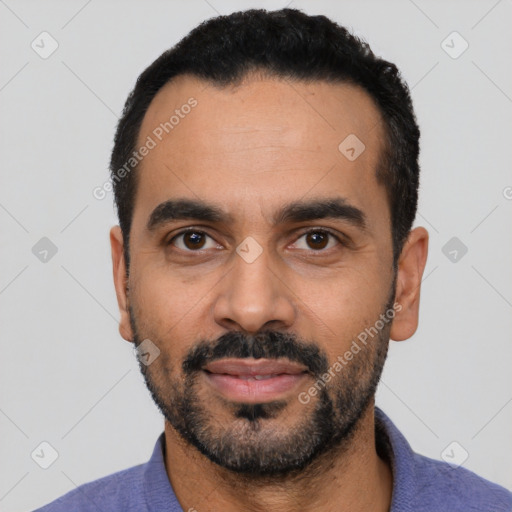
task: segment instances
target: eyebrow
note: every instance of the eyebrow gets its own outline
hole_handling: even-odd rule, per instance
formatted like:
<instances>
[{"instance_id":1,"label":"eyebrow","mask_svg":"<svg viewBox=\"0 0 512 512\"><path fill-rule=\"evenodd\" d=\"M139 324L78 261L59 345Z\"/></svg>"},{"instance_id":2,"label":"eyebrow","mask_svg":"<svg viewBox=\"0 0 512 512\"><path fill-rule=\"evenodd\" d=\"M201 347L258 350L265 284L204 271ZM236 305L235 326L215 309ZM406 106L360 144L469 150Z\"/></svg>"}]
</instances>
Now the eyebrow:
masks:
<instances>
[{"instance_id":1,"label":"eyebrow","mask_svg":"<svg viewBox=\"0 0 512 512\"><path fill-rule=\"evenodd\" d=\"M347 202L347 200L341 197L293 201L284 205L272 218L274 225L295 222L313 221L320 219L339 219L349 223L363 231L367 231L367 220L363 211ZM180 220L193 220L228 224L234 222L234 217L217 206L201 200L183 198L168 200L158 205L151 213L146 226L149 231L154 231L159 227L170 222Z\"/></svg>"}]
</instances>

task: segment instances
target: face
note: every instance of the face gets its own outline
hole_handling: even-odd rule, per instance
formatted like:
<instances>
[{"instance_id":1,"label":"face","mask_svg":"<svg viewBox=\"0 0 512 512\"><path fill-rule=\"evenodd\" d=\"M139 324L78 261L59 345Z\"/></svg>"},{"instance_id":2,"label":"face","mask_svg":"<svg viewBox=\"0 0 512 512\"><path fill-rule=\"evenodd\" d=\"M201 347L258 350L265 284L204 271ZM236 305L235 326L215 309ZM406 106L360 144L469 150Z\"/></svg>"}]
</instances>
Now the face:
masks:
<instances>
[{"instance_id":1,"label":"face","mask_svg":"<svg viewBox=\"0 0 512 512\"><path fill-rule=\"evenodd\" d=\"M122 314L120 330L125 339L158 347L159 355L150 365L139 364L154 399L172 428L211 460L228 469L257 476L284 474L304 467L327 449L349 440L372 400L386 355L390 331L402 305L397 308L389 208L386 193L375 177L384 138L382 120L370 97L356 87L340 84L287 82L279 79L248 77L240 86L220 88L184 75L162 89L150 105L139 134L139 147L151 138L156 143L140 163L130 241L130 266L127 290L123 281L122 239L118 228L112 234L116 286ZM354 148L354 134L365 146L357 158L340 143L350 136ZM163 124L175 113L171 128ZM399 278L400 291L407 280Z\"/></svg>"}]
</instances>

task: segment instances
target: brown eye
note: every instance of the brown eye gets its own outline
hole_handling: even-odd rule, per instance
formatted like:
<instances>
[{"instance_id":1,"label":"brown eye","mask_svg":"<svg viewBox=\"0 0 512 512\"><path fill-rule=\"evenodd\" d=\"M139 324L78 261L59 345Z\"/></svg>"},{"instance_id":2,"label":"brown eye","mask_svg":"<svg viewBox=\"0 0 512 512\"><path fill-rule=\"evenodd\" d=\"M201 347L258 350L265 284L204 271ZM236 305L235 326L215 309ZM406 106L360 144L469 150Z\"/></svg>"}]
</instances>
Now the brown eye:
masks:
<instances>
[{"instance_id":1,"label":"brown eye","mask_svg":"<svg viewBox=\"0 0 512 512\"><path fill-rule=\"evenodd\" d=\"M205 247L209 238L211 240L213 241L210 236L205 233L201 231L195 230L186 230L188 231L183 231L172 238L168 243L168 245L173 245L184 251L196 251L210 247ZM214 242L211 247L215 246Z\"/></svg>"},{"instance_id":2,"label":"brown eye","mask_svg":"<svg viewBox=\"0 0 512 512\"><path fill-rule=\"evenodd\" d=\"M306 234L306 239L309 246L315 250L319 250L323 249L327 246L329 239L330 234L323 232L312 232Z\"/></svg>"},{"instance_id":3,"label":"brown eye","mask_svg":"<svg viewBox=\"0 0 512 512\"><path fill-rule=\"evenodd\" d=\"M183 234L183 241L185 246L189 249L199 249L203 247L205 240L204 234L200 233L192 232Z\"/></svg>"},{"instance_id":4,"label":"brown eye","mask_svg":"<svg viewBox=\"0 0 512 512\"><path fill-rule=\"evenodd\" d=\"M304 239L305 243L296 242L295 244L297 248L317 252L321 252L327 249L327 250L341 243L338 237L329 231L317 229L301 234L303 235L298 239L300 240Z\"/></svg>"}]
</instances>

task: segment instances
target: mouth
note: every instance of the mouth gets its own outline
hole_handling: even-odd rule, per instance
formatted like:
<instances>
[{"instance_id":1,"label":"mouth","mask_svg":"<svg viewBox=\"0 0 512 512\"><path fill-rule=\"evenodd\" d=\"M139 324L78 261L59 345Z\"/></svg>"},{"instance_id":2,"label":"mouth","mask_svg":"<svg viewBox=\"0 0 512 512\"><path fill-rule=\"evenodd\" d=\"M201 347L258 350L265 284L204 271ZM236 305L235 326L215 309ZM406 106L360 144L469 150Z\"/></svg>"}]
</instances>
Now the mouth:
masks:
<instances>
[{"instance_id":1,"label":"mouth","mask_svg":"<svg viewBox=\"0 0 512 512\"><path fill-rule=\"evenodd\" d=\"M284 360L254 359L238 359L230 358L215 361L204 366L203 373L210 386L228 400L247 403L261 403L279 399L296 389L299 385L308 375L308 371L306 367L297 363Z\"/></svg>"}]
</instances>

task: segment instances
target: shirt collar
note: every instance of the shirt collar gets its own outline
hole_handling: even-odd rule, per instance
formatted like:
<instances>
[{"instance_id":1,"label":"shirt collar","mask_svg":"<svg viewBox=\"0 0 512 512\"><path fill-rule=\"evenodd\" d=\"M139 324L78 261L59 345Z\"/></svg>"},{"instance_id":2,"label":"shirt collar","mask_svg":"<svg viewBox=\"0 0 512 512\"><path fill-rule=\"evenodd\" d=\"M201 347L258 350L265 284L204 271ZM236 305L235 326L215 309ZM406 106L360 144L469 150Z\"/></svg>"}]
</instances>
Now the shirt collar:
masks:
<instances>
[{"instance_id":1,"label":"shirt collar","mask_svg":"<svg viewBox=\"0 0 512 512\"><path fill-rule=\"evenodd\" d=\"M414 490L416 485L415 474L415 466L414 462L415 454L406 439L385 413L377 407L375 407L375 430L377 451L381 457L385 458L391 467L393 479L392 501L391 503L390 512L414 512L413 503Z\"/></svg>"},{"instance_id":2,"label":"shirt collar","mask_svg":"<svg viewBox=\"0 0 512 512\"><path fill-rule=\"evenodd\" d=\"M158 438L151 456L145 467L143 479L144 493L148 511L153 512L182 512L182 509L174 493L167 474L165 466L165 432L162 432Z\"/></svg>"},{"instance_id":3,"label":"shirt collar","mask_svg":"<svg viewBox=\"0 0 512 512\"><path fill-rule=\"evenodd\" d=\"M375 430L377 450L380 456L386 459L390 465L393 477L393 483L392 500L390 512L414 512L412 506L412 497L414 492L415 482L414 452L405 438L384 412L375 406ZM144 489L145 497L149 512L182 512L182 509L174 493L165 468L165 434L163 431L157 440L151 457L144 470Z\"/></svg>"}]
</instances>

